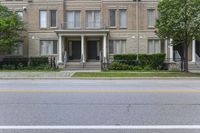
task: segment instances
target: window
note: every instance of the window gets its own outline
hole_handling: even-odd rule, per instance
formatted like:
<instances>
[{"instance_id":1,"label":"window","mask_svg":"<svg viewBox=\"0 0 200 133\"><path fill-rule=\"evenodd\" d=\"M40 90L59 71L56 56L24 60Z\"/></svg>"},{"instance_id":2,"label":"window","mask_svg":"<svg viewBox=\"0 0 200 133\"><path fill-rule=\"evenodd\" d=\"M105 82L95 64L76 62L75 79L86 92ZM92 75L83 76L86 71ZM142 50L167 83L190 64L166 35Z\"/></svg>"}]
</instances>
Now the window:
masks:
<instances>
[{"instance_id":1,"label":"window","mask_svg":"<svg viewBox=\"0 0 200 133\"><path fill-rule=\"evenodd\" d=\"M67 28L70 29L76 28L80 28L80 11L68 11L67 14Z\"/></svg>"},{"instance_id":2,"label":"window","mask_svg":"<svg viewBox=\"0 0 200 133\"><path fill-rule=\"evenodd\" d=\"M151 39L152 40L148 40L148 52L149 54L160 53L161 52L160 49L161 51L160 41L159 40Z\"/></svg>"},{"instance_id":3,"label":"window","mask_svg":"<svg viewBox=\"0 0 200 133\"><path fill-rule=\"evenodd\" d=\"M42 55L46 55L57 54L57 41L55 40L51 41L40 41L40 54Z\"/></svg>"},{"instance_id":4,"label":"window","mask_svg":"<svg viewBox=\"0 0 200 133\"><path fill-rule=\"evenodd\" d=\"M55 10L51 10L50 13L50 26L52 27L56 27L57 26L56 22L57 24L57 19L56 15L57 11Z\"/></svg>"},{"instance_id":5,"label":"window","mask_svg":"<svg viewBox=\"0 0 200 133\"><path fill-rule=\"evenodd\" d=\"M148 27L153 28L155 25L155 18L154 9L148 9L147 12L147 21Z\"/></svg>"},{"instance_id":6,"label":"window","mask_svg":"<svg viewBox=\"0 0 200 133\"><path fill-rule=\"evenodd\" d=\"M16 11L16 14L21 18L23 18L23 11Z\"/></svg>"},{"instance_id":7,"label":"window","mask_svg":"<svg viewBox=\"0 0 200 133\"><path fill-rule=\"evenodd\" d=\"M47 11L40 11L40 28L47 28Z\"/></svg>"},{"instance_id":8,"label":"window","mask_svg":"<svg viewBox=\"0 0 200 133\"><path fill-rule=\"evenodd\" d=\"M116 10L114 9L110 9L109 11L110 17L109 21L110 25L109 23L110 27L115 27L116 25Z\"/></svg>"},{"instance_id":9,"label":"window","mask_svg":"<svg viewBox=\"0 0 200 133\"><path fill-rule=\"evenodd\" d=\"M86 24L87 28L100 28L100 11L87 11L86 14Z\"/></svg>"},{"instance_id":10,"label":"window","mask_svg":"<svg viewBox=\"0 0 200 133\"><path fill-rule=\"evenodd\" d=\"M124 9L120 9L119 12L120 10L120 15L119 13L120 17L119 15L120 21L120 28L126 28L127 24L126 10Z\"/></svg>"},{"instance_id":11,"label":"window","mask_svg":"<svg viewBox=\"0 0 200 133\"><path fill-rule=\"evenodd\" d=\"M15 45L12 47L12 51L11 54L14 55L23 55L23 47L24 45L22 41L19 42Z\"/></svg>"},{"instance_id":12,"label":"window","mask_svg":"<svg viewBox=\"0 0 200 133\"><path fill-rule=\"evenodd\" d=\"M109 53L112 54L121 54L125 53L126 49L125 51L126 47L126 40L110 40L109 47Z\"/></svg>"}]
</instances>

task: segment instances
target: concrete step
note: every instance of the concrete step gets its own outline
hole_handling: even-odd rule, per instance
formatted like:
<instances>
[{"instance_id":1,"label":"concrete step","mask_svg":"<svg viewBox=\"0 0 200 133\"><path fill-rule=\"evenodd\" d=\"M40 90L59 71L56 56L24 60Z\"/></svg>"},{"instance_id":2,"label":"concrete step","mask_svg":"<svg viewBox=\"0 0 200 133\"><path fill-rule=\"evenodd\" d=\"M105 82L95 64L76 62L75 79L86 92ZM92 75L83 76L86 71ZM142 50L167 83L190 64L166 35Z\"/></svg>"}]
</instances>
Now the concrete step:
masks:
<instances>
[{"instance_id":1,"label":"concrete step","mask_svg":"<svg viewBox=\"0 0 200 133\"><path fill-rule=\"evenodd\" d=\"M189 70L191 70L200 71L200 68L197 64L193 63L191 64L189 64L188 68L189 66Z\"/></svg>"},{"instance_id":2,"label":"concrete step","mask_svg":"<svg viewBox=\"0 0 200 133\"><path fill-rule=\"evenodd\" d=\"M70 62L66 64L65 69L66 70L101 70L101 66L100 62L88 62L83 65L82 63L78 62Z\"/></svg>"}]
</instances>

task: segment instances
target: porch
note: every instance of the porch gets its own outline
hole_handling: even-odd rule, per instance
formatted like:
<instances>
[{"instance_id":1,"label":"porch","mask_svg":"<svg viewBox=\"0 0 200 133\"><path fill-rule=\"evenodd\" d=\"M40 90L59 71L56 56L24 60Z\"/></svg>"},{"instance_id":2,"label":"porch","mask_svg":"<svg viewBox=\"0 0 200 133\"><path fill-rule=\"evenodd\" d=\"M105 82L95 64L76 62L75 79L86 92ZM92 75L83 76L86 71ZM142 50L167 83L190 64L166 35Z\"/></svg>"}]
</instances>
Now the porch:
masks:
<instances>
[{"instance_id":1,"label":"porch","mask_svg":"<svg viewBox=\"0 0 200 133\"><path fill-rule=\"evenodd\" d=\"M101 63L107 63L107 56L108 58L107 51L107 41L108 31L106 30L96 30L98 31L92 30L75 31L69 30L58 30L57 32L56 30L59 39L58 40L58 59L57 63L59 67L64 68L70 68L70 65L72 65L72 68L81 68L79 67L87 68L85 67L92 68L100 68Z\"/></svg>"}]
</instances>

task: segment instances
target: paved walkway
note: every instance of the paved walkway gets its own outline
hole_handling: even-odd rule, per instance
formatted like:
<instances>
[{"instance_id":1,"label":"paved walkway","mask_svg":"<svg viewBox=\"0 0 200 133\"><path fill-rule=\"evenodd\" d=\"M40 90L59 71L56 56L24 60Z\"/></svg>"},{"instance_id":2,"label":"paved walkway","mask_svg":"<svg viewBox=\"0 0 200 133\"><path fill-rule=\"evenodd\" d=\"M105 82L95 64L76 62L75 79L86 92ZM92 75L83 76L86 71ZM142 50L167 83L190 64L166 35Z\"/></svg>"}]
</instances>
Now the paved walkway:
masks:
<instances>
[{"instance_id":1,"label":"paved walkway","mask_svg":"<svg viewBox=\"0 0 200 133\"><path fill-rule=\"evenodd\" d=\"M62 71L60 72L0 72L0 79L27 79L25 78L30 79L41 79L39 78L44 79L52 79L50 78L54 79L59 78L65 79L63 78L70 78L73 74L75 72L71 71Z\"/></svg>"}]
</instances>

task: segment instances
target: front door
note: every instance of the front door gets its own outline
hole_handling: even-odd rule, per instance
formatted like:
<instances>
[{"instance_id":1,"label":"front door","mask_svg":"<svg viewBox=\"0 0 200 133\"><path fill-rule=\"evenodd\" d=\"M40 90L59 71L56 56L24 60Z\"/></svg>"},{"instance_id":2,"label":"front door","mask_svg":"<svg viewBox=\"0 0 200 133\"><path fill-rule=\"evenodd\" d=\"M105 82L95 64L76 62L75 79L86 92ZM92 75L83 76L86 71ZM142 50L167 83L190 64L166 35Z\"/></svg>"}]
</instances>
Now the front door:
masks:
<instances>
[{"instance_id":1,"label":"front door","mask_svg":"<svg viewBox=\"0 0 200 133\"><path fill-rule=\"evenodd\" d=\"M72 59L81 59L81 42L79 41L72 41Z\"/></svg>"},{"instance_id":2,"label":"front door","mask_svg":"<svg viewBox=\"0 0 200 133\"><path fill-rule=\"evenodd\" d=\"M97 57L97 41L88 41L87 44L87 54L88 52L87 56L89 60L91 59L95 59L96 61Z\"/></svg>"}]
</instances>

